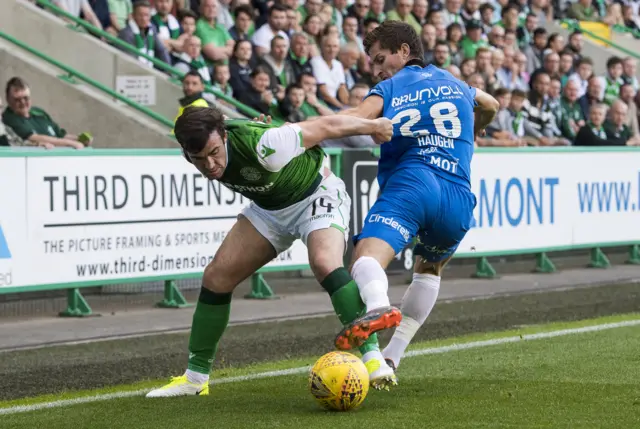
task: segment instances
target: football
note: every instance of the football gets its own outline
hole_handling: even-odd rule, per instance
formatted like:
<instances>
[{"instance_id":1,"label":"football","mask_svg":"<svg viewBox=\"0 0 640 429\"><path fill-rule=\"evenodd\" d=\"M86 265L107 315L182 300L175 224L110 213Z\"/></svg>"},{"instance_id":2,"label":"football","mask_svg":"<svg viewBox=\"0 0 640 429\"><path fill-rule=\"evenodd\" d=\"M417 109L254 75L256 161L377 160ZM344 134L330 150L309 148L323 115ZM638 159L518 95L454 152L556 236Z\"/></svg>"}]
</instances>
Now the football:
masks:
<instances>
[{"instance_id":1,"label":"football","mask_svg":"<svg viewBox=\"0 0 640 429\"><path fill-rule=\"evenodd\" d=\"M309 386L311 393L318 403L325 409L339 411L347 411L355 408L362 404L367 395L369 388L369 374L362 360L351 353L335 351L326 354L318 359L310 371L309 378Z\"/></svg>"}]
</instances>

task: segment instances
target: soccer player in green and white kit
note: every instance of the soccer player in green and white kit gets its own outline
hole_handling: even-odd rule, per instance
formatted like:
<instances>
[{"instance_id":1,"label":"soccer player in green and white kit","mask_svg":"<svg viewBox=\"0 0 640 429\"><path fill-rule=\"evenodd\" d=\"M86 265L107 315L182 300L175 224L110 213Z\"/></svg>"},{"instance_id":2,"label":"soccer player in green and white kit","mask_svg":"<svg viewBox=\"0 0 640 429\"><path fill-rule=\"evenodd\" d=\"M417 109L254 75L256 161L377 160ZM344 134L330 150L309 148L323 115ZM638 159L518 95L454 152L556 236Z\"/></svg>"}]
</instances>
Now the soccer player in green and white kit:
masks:
<instances>
[{"instance_id":1,"label":"soccer player in green and white kit","mask_svg":"<svg viewBox=\"0 0 640 429\"><path fill-rule=\"evenodd\" d=\"M295 239L301 238L308 248L310 265L315 276L330 296L335 310L342 323L347 324L363 314L365 308L357 286L344 266L342 258L347 238L351 202L343 182L323 166L324 151L317 145L324 140L357 135L370 135L380 142L389 141L393 131L391 121L385 118L371 120L339 115L327 116L311 121L277 127L263 122L244 120L225 120L221 112L214 108L188 107L175 123L175 134L185 156L204 176L240 193L252 201L243 211L218 250L213 260L204 271L203 284L193 318L189 347L188 368L184 375L172 378L170 383L149 393L146 397L160 397L208 394L210 373L218 343L228 323L232 293L237 285L292 245ZM396 382L393 370L384 362L375 335L360 348L374 388L386 388ZM398 309L389 306L388 312L380 312L380 323L390 328L399 324L401 317Z\"/></svg>"}]
</instances>

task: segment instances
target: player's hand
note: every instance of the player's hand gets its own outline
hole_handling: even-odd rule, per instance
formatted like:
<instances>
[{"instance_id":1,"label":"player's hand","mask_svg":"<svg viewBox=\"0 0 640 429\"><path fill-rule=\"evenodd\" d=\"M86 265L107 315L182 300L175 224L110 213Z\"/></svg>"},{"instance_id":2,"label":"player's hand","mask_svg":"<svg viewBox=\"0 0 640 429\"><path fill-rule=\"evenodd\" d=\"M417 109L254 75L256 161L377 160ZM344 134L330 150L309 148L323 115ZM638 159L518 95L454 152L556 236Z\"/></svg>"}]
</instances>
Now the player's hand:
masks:
<instances>
[{"instance_id":1,"label":"player's hand","mask_svg":"<svg viewBox=\"0 0 640 429\"><path fill-rule=\"evenodd\" d=\"M253 120L254 121L263 122L269 124L271 124L272 120L272 118L270 115L260 114L258 118L254 117Z\"/></svg>"},{"instance_id":2,"label":"player's hand","mask_svg":"<svg viewBox=\"0 0 640 429\"><path fill-rule=\"evenodd\" d=\"M262 93L262 99L265 104L270 105L272 102L274 97L273 93L269 90L267 90Z\"/></svg>"},{"instance_id":3,"label":"player's hand","mask_svg":"<svg viewBox=\"0 0 640 429\"><path fill-rule=\"evenodd\" d=\"M316 94L310 93L309 92L306 96L306 100L308 104L314 107L318 104L318 100Z\"/></svg>"},{"instance_id":4,"label":"player's hand","mask_svg":"<svg viewBox=\"0 0 640 429\"><path fill-rule=\"evenodd\" d=\"M390 141L393 135L393 125L390 119L386 118L379 118L375 120L375 130L371 135L376 143L379 144Z\"/></svg>"}]
</instances>

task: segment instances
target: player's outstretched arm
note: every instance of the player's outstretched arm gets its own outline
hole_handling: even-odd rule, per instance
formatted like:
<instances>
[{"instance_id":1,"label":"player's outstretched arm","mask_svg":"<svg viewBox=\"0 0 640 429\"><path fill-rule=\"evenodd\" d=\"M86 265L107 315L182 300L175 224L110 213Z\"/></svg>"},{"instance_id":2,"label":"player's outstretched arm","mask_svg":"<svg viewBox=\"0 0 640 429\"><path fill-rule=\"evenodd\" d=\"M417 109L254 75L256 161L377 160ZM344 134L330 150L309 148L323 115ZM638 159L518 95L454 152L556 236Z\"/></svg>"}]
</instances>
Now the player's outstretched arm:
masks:
<instances>
[{"instance_id":1,"label":"player's outstretched arm","mask_svg":"<svg viewBox=\"0 0 640 429\"><path fill-rule=\"evenodd\" d=\"M390 120L386 118L366 119L355 116L348 116L341 113L336 115L320 117L314 120L301 122L297 124L301 130L303 146L308 149L319 144L323 141L329 139L336 139L358 135L370 135L377 141L381 143L390 140L393 134L393 126Z\"/></svg>"},{"instance_id":2,"label":"player's outstretched arm","mask_svg":"<svg viewBox=\"0 0 640 429\"><path fill-rule=\"evenodd\" d=\"M499 109L499 102L494 97L479 89L476 89L476 94L475 98L477 105L475 112L474 131L476 135L479 135L493 120Z\"/></svg>"},{"instance_id":3,"label":"player's outstretched arm","mask_svg":"<svg viewBox=\"0 0 640 429\"><path fill-rule=\"evenodd\" d=\"M318 118L314 120L285 125L277 128L273 128L264 133L256 145L256 151L258 162L269 171L276 172L280 170L296 157L325 140L358 135L370 135L380 142L385 142L390 140L393 134L393 126L390 120L386 118L380 118L372 120L342 115L332 115Z\"/></svg>"},{"instance_id":4,"label":"player's outstretched arm","mask_svg":"<svg viewBox=\"0 0 640 429\"><path fill-rule=\"evenodd\" d=\"M340 112L341 115L345 115L368 119L374 119L378 118L382 116L384 106L384 102L383 98L377 95L371 95L363 100L360 105L354 108L344 110Z\"/></svg>"}]
</instances>

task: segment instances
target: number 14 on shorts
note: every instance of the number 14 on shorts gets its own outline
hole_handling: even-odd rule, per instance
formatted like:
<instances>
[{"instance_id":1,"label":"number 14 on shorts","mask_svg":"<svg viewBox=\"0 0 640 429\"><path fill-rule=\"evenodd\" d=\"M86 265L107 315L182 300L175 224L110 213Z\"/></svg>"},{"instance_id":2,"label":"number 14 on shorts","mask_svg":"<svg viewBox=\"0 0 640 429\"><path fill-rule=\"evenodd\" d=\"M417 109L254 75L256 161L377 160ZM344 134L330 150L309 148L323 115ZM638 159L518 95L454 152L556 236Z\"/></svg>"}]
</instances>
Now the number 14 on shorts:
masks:
<instances>
[{"instance_id":1,"label":"number 14 on shorts","mask_svg":"<svg viewBox=\"0 0 640 429\"><path fill-rule=\"evenodd\" d=\"M313 201L312 206L312 217L316 216L316 214L323 214L323 212L327 214L331 213L334 207L333 206L330 202L325 202L325 198L321 197Z\"/></svg>"}]
</instances>

